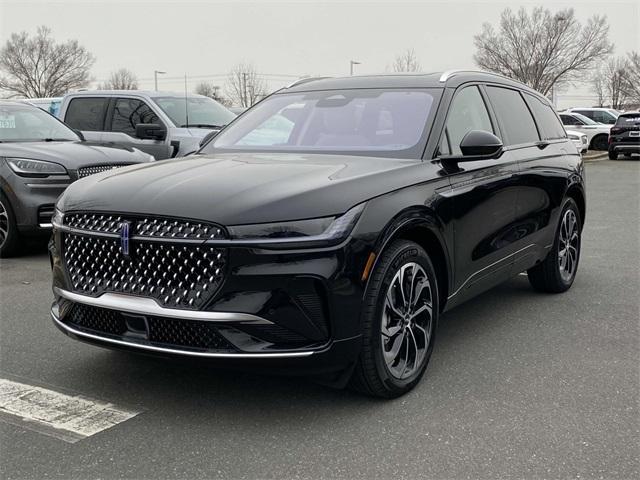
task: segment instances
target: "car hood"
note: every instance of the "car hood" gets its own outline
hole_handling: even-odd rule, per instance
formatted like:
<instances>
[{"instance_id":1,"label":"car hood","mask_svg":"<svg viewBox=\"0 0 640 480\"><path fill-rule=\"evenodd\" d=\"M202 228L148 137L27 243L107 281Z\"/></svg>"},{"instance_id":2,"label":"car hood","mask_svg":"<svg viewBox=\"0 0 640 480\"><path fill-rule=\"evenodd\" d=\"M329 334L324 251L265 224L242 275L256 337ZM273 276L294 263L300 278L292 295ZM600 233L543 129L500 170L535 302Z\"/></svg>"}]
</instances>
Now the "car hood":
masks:
<instances>
[{"instance_id":1,"label":"car hood","mask_svg":"<svg viewBox=\"0 0 640 480\"><path fill-rule=\"evenodd\" d=\"M371 157L310 154L276 154L226 153L206 156L198 155L146 165L138 165L90 176L71 185L60 199L58 205L63 211L80 210L93 210L182 217L214 222L224 225L233 225L282 221L337 215L343 213L353 206L374 197L408 185L422 182L440 176L440 166L428 162Z\"/></svg>"},{"instance_id":2,"label":"car hood","mask_svg":"<svg viewBox=\"0 0 640 480\"><path fill-rule=\"evenodd\" d=\"M86 166L106 164L124 164L148 162L152 159L148 154L132 148L114 146L97 143L86 142L64 141L56 142L8 142L0 144L0 157L17 157L56 162L71 170Z\"/></svg>"}]
</instances>

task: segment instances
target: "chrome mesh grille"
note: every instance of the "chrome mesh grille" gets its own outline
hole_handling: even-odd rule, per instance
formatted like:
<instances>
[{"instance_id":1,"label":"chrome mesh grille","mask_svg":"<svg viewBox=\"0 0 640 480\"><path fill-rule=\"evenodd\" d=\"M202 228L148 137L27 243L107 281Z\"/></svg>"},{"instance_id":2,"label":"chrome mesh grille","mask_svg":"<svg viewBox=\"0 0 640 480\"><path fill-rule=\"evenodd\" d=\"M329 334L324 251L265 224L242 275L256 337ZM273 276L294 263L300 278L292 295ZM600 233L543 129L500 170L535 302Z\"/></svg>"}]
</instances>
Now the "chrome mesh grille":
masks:
<instances>
[{"instance_id":1,"label":"chrome mesh grille","mask_svg":"<svg viewBox=\"0 0 640 480\"><path fill-rule=\"evenodd\" d=\"M118 164L116 165L97 165L86 167L79 168L77 172L78 178L83 178L88 176L106 171L117 168L123 167L129 164Z\"/></svg>"},{"instance_id":2,"label":"chrome mesh grille","mask_svg":"<svg viewBox=\"0 0 640 480\"><path fill-rule=\"evenodd\" d=\"M219 226L195 221L164 218L144 217L127 217L126 220L132 220L132 235L137 236L160 238L201 239L222 239L226 237L223 230ZM122 215L112 214L80 213L67 213L64 218L65 225L75 229L101 233L119 234L120 226L124 219Z\"/></svg>"},{"instance_id":3,"label":"chrome mesh grille","mask_svg":"<svg viewBox=\"0 0 640 480\"><path fill-rule=\"evenodd\" d=\"M226 263L226 249L198 245L138 240L132 242L130 248L131 256L125 256L122 252L119 239L111 237L89 236L64 232L64 261L74 290L79 293L92 296L97 296L106 292L114 292L155 298L161 305L172 308L189 309L200 309L215 293L223 282Z\"/></svg>"}]
</instances>

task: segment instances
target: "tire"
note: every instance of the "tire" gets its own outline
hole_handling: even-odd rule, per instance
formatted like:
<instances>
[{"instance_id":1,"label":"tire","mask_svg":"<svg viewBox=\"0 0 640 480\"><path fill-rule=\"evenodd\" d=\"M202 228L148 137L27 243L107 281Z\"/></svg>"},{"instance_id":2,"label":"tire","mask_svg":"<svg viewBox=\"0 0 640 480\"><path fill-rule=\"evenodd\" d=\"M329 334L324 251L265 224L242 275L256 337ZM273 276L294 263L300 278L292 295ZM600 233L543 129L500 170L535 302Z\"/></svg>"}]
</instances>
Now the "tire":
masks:
<instances>
[{"instance_id":1,"label":"tire","mask_svg":"<svg viewBox=\"0 0 640 480\"><path fill-rule=\"evenodd\" d=\"M553 247L546 257L542 262L528 270L528 278L530 283L535 290L548 293L561 293L567 291L572 285L579 266L581 238L581 221L580 212L574 200L570 198L566 198L563 205L558 226L556 232ZM566 243L564 238L569 237L569 247L563 248Z\"/></svg>"},{"instance_id":2,"label":"tire","mask_svg":"<svg viewBox=\"0 0 640 480\"><path fill-rule=\"evenodd\" d=\"M610 149L608 152L608 156L610 160L617 160L618 156L618 153L613 150Z\"/></svg>"},{"instance_id":3,"label":"tire","mask_svg":"<svg viewBox=\"0 0 640 480\"><path fill-rule=\"evenodd\" d=\"M20 236L16 226L14 214L8 201L4 195L0 195L0 258L5 258L13 256L18 252L20 243Z\"/></svg>"},{"instance_id":4,"label":"tire","mask_svg":"<svg viewBox=\"0 0 640 480\"><path fill-rule=\"evenodd\" d=\"M603 134L601 134L594 137L591 142L590 149L595 150L599 150L604 151L608 150L608 136Z\"/></svg>"},{"instance_id":5,"label":"tire","mask_svg":"<svg viewBox=\"0 0 640 480\"><path fill-rule=\"evenodd\" d=\"M439 310L437 278L431 260L422 247L412 241L396 240L380 255L365 294L361 319L363 339L362 349L350 381L350 387L368 395L383 398L393 398L405 394L418 384L425 372L434 344ZM411 318L409 313L418 311L417 315ZM402 301L409 296L413 297L407 302ZM405 288L401 291L399 287L402 282ZM411 284L416 289L411 291ZM410 291L405 292L407 286Z\"/></svg>"}]
</instances>

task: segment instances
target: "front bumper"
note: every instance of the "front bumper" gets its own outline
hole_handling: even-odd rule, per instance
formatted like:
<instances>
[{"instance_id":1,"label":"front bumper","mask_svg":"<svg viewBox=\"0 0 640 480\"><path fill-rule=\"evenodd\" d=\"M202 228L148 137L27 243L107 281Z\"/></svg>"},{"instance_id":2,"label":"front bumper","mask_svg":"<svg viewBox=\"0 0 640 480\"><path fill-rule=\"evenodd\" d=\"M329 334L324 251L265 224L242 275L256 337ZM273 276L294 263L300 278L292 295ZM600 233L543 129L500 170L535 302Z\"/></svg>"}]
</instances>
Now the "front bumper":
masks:
<instances>
[{"instance_id":1,"label":"front bumper","mask_svg":"<svg viewBox=\"0 0 640 480\"><path fill-rule=\"evenodd\" d=\"M48 178L30 178L17 176L4 162L0 162L0 180L3 193L7 196L15 216L18 230L24 235L45 235L51 233L51 218L56 200L74 180L66 174Z\"/></svg>"},{"instance_id":2,"label":"front bumper","mask_svg":"<svg viewBox=\"0 0 640 480\"><path fill-rule=\"evenodd\" d=\"M289 373L325 373L342 371L354 363L360 351L360 307L364 286L360 280L361 267L364 263L365 247L360 241L351 239L336 247L312 250L271 250L245 246L229 246L228 251L228 272L223 284L210 302L197 310L169 308L149 297L109 292L91 296L74 291L64 265L63 232L55 228L50 248L55 301L51 310L52 321L65 334L75 339L108 348L123 349L161 356L204 359L260 370L277 371L281 366ZM210 343L200 342L203 336L216 338Z\"/></svg>"}]
</instances>

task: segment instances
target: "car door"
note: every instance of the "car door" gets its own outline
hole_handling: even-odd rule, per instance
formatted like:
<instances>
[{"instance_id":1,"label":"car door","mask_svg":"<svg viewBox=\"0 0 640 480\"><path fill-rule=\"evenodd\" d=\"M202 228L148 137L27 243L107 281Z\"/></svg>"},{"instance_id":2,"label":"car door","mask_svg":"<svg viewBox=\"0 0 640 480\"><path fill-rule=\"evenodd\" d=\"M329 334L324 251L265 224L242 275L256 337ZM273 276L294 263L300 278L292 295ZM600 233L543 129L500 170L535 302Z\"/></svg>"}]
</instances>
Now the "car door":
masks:
<instances>
[{"instance_id":1,"label":"car door","mask_svg":"<svg viewBox=\"0 0 640 480\"><path fill-rule=\"evenodd\" d=\"M491 132L500 137L501 133L480 86L468 85L458 88L451 102L439 146L441 162L450 179L450 190L441 193L450 204L449 209L453 218L454 270L453 290L449 298L450 305L456 304L502 281L510 275L510 258L514 252L509 233L513 228L516 217L517 190L515 180L518 170L517 157L507 151L497 159L455 163L445 159L450 155L461 155L460 143L465 134L472 130L483 130Z\"/></svg>"},{"instance_id":2,"label":"car door","mask_svg":"<svg viewBox=\"0 0 640 480\"><path fill-rule=\"evenodd\" d=\"M136 136L136 124L160 124L166 126L150 106L142 99L126 97L112 98L106 117L106 127L103 139L120 146L136 148L152 155L158 160L169 158L173 149L167 140L141 139Z\"/></svg>"}]
</instances>

